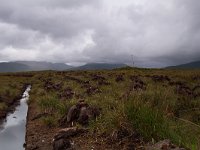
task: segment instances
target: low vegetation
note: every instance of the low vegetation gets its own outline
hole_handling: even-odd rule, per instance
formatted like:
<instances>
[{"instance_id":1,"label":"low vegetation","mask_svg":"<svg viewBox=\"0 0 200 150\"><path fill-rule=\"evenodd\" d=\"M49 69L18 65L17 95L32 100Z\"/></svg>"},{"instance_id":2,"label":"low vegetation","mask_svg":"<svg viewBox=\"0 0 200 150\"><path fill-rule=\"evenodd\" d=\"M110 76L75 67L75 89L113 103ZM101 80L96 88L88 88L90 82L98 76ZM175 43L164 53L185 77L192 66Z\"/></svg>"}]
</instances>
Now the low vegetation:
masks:
<instances>
[{"instance_id":1,"label":"low vegetation","mask_svg":"<svg viewBox=\"0 0 200 150\"><path fill-rule=\"evenodd\" d=\"M32 86L31 95L29 105L34 107L37 116L38 115L43 114L35 120L40 122L45 126L49 128L55 129L61 126L67 126L66 122L62 122L70 108L81 100L83 100L89 106L100 109L100 114L94 119L89 120L88 126L91 135L108 137L106 139L111 136L122 129L128 132L127 136L133 133L137 133L144 143L169 139L176 145L189 148L194 150L199 149L200 139L200 70L172 70L150 69L124 68L109 71L77 71L55 72L51 71L41 72L32 72L32 77L28 79ZM6 84L10 84L8 91L4 90L4 95L18 95L11 90L17 88L20 83L21 78L6 77L2 76L0 78ZM0 101L0 109L6 109L7 105L5 103ZM78 123L73 123L74 126L82 126ZM9 79L18 81L17 83L9 81ZM126 137L125 133L122 135Z\"/></svg>"},{"instance_id":2,"label":"low vegetation","mask_svg":"<svg viewBox=\"0 0 200 150\"><path fill-rule=\"evenodd\" d=\"M24 77L20 75L16 74L1 74L0 77L0 112L0 119L6 118L5 117L8 111L13 111L11 110L15 107L13 106L18 104L17 103L21 96L24 89L24 87L28 82L28 81L27 77Z\"/></svg>"}]
</instances>

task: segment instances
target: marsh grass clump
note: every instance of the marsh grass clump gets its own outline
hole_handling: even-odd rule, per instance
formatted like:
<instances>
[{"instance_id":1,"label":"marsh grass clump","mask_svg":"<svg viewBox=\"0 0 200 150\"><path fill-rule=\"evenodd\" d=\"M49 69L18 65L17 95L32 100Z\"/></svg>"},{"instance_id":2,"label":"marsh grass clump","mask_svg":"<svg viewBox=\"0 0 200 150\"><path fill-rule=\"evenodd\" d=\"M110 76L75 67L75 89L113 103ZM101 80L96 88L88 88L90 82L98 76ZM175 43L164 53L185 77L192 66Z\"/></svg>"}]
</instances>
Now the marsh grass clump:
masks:
<instances>
[{"instance_id":1,"label":"marsh grass clump","mask_svg":"<svg viewBox=\"0 0 200 150\"><path fill-rule=\"evenodd\" d=\"M67 109L68 108L66 108L64 103L60 101L59 100L56 96L48 95L44 95L46 96L40 97L42 98L38 100L38 103L37 101L39 107L43 114L44 113L49 115L42 117L42 120L43 124L47 126L48 127L53 127L57 125L58 125L58 121L63 115L64 114L66 113Z\"/></svg>"},{"instance_id":2,"label":"marsh grass clump","mask_svg":"<svg viewBox=\"0 0 200 150\"><path fill-rule=\"evenodd\" d=\"M134 130L135 130L140 133L145 140L150 141L151 139L155 139L153 140L158 141L164 139L170 139L175 143L179 145L184 143L185 142L184 137L181 133L180 130L180 128L173 123L175 122L170 121L160 110L151 108L148 104L140 103L132 101L132 102L127 103L125 106L125 112L128 120L131 124ZM172 123L173 124L173 128L172 125Z\"/></svg>"},{"instance_id":3,"label":"marsh grass clump","mask_svg":"<svg viewBox=\"0 0 200 150\"><path fill-rule=\"evenodd\" d=\"M4 96L4 99L9 99L11 101L17 97L19 97L22 93L21 94L21 89L19 89L23 87L19 86L18 88L14 88L14 89L10 87L5 87L1 89L1 94L3 98Z\"/></svg>"},{"instance_id":4,"label":"marsh grass clump","mask_svg":"<svg viewBox=\"0 0 200 150\"><path fill-rule=\"evenodd\" d=\"M43 96L41 99L38 100L38 104L42 111L44 111L46 113L52 114L59 113L57 114L62 114L66 111L65 106L56 96L48 95Z\"/></svg>"},{"instance_id":5,"label":"marsh grass clump","mask_svg":"<svg viewBox=\"0 0 200 150\"><path fill-rule=\"evenodd\" d=\"M131 103L127 103L125 107L126 107L126 114L128 119L136 130L144 136L144 138L149 139L153 138L156 140L161 139L159 138L164 138L169 135L167 135L169 130L167 122L164 120L166 120L161 112L158 111L151 108L147 105L143 105L139 103L129 102Z\"/></svg>"},{"instance_id":6,"label":"marsh grass clump","mask_svg":"<svg viewBox=\"0 0 200 150\"><path fill-rule=\"evenodd\" d=\"M199 137L195 135L200 135L200 128L191 125L189 121L188 124L186 122L182 122L176 119L168 118L161 110L153 108L147 103L143 103L136 101L132 100L125 104L125 113L129 122L130 122L134 130L138 131L144 138L148 141L152 139L156 140L156 141L164 139L171 139L173 143L175 143L178 145L182 145L186 146L190 148L197 146ZM194 130L196 127L196 131Z\"/></svg>"},{"instance_id":7,"label":"marsh grass clump","mask_svg":"<svg viewBox=\"0 0 200 150\"><path fill-rule=\"evenodd\" d=\"M6 110L8 106L3 102L0 102L0 110Z\"/></svg>"},{"instance_id":8,"label":"marsh grass clump","mask_svg":"<svg viewBox=\"0 0 200 150\"><path fill-rule=\"evenodd\" d=\"M193 111L192 121L198 124L199 126L200 124L200 112L198 111L194 112Z\"/></svg>"},{"instance_id":9,"label":"marsh grass clump","mask_svg":"<svg viewBox=\"0 0 200 150\"><path fill-rule=\"evenodd\" d=\"M44 124L45 125L50 128L56 126L57 124L55 117L51 116L46 116L48 117L44 117L43 116L42 121Z\"/></svg>"},{"instance_id":10,"label":"marsh grass clump","mask_svg":"<svg viewBox=\"0 0 200 150\"><path fill-rule=\"evenodd\" d=\"M99 117L96 118L96 120L91 120L89 123L90 131L95 132L99 134L105 134L109 135L110 134L115 130L119 129L121 125L122 124L124 123L126 119L123 113L122 107L120 108L115 108L111 110L103 110L102 108L102 111Z\"/></svg>"}]
</instances>

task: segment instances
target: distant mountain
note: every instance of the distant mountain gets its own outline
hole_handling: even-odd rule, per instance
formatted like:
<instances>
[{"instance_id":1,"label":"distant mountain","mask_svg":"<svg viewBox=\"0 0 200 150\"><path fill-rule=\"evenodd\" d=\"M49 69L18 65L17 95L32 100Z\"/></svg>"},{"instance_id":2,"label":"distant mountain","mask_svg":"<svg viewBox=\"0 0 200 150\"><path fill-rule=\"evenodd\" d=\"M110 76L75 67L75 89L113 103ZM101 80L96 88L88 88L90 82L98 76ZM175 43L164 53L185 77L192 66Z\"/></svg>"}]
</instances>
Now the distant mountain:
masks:
<instances>
[{"instance_id":1,"label":"distant mountain","mask_svg":"<svg viewBox=\"0 0 200 150\"><path fill-rule=\"evenodd\" d=\"M200 69L200 61L194 61L196 62L192 62L188 63L175 66L171 66L165 68L169 69Z\"/></svg>"},{"instance_id":2,"label":"distant mountain","mask_svg":"<svg viewBox=\"0 0 200 150\"><path fill-rule=\"evenodd\" d=\"M29 71L34 71L51 70L59 70L57 71L66 70L72 68L72 66L67 65L63 63L54 63L48 62L32 61L18 61L14 62L6 62L0 63L0 72L12 72Z\"/></svg>"},{"instance_id":3,"label":"distant mountain","mask_svg":"<svg viewBox=\"0 0 200 150\"><path fill-rule=\"evenodd\" d=\"M24 71L28 71L29 70L29 66L22 64L14 62L4 62L0 63L0 72L15 72Z\"/></svg>"},{"instance_id":4,"label":"distant mountain","mask_svg":"<svg viewBox=\"0 0 200 150\"><path fill-rule=\"evenodd\" d=\"M29 66L29 68L33 71L49 70L66 70L72 68L72 66L67 65L64 63L53 63L49 62L37 61L17 61L17 63L23 64Z\"/></svg>"},{"instance_id":5,"label":"distant mountain","mask_svg":"<svg viewBox=\"0 0 200 150\"><path fill-rule=\"evenodd\" d=\"M124 64L117 64L99 63L89 63L85 65L77 67L73 67L65 64L63 63L53 63L49 62L35 61L16 61L14 62L4 62L0 63L0 72L15 72L30 71L34 71L51 70L55 70L59 71L66 70L98 70L105 69L109 70L110 69L114 69L128 66Z\"/></svg>"},{"instance_id":6,"label":"distant mountain","mask_svg":"<svg viewBox=\"0 0 200 150\"><path fill-rule=\"evenodd\" d=\"M120 68L128 66L125 64L115 64L101 63L88 63L88 64L81 66L73 68L71 69L76 70L95 70L108 69L106 70Z\"/></svg>"}]
</instances>

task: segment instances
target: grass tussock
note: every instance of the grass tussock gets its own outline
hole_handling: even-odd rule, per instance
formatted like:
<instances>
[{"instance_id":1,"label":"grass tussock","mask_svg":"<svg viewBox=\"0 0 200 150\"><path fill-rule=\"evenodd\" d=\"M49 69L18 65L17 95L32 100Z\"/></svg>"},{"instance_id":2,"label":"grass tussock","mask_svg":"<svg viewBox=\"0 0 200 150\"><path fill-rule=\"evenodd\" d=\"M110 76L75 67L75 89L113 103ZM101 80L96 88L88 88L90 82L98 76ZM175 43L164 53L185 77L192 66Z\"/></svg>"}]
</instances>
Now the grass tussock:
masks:
<instances>
[{"instance_id":1,"label":"grass tussock","mask_svg":"<svg viewBox=\"0 0 200 150\"><path fill-rule=\"evenodd\" d=\"M1 102L0 105L0 110L6 110L8 106L3 102Z\"/></svg>"},{"instance_id":2,"label":"grass tussock","mask_svg":"<svg viewBox=\"0 0 200 150\"><path fill-rule=\"evenodd\" d=\"M147 105L135 102L129 102L131 103L127 103L125 107L127 117L130 122L137 131L143 135L143 137L149 140L153 137L156 141L157 140L161 138L166 138L168 135L169 131L169 127L167 122L163 115L160 111L152 109L152 108Z\"/></svg>"},{"instance_id":3,"label":"grass tussock","mask_svg":"<svg viewBox=\"0 0 200 150\"><path fill-rule=\"evenodd\" d=\"M157 141L161 139L170 139L175 143L179 145L186 145L189 147L193 147L198 144L198 136L197 138L195 134L194 136L190 130L191 135L187 136L186 136L189 132L190 131L187 131L188 133L185 132L187 128L187 127L177 120L171 120L164 115L163 112L154 109L150 107L149 106L148 104L140 103L132 101L132 102L127 103L125 107L126 113L126 115L133 128L137 130L146 140L149 140L153 139Z\"/></svg>"},{"instance_id":4,"label":"grass tussock","mask_svg":"<svg viewBox=\"0 0 200 150\"><path fill-rule=\"evenodd\" d=\"M57 113L62 115L62 114L66 113L67 110L65 109L67 109L63 103L55 96L52 96L46 95L44 96L40 99L38 100L38 104L42 111L46 113L51 114Z\"/></svg>"},{"instance_id":5,"label":"grass tussock","mask_svg":"<svg viewBox=\"0 0 200 150\"><path fill-rule=\"evenodd\" d=\"M50 128L56 126L57 124L56 119L52 116L46 116L48 117L43 117L42 120L43 124L46 126Z\"/></svg>"}]
</instances>

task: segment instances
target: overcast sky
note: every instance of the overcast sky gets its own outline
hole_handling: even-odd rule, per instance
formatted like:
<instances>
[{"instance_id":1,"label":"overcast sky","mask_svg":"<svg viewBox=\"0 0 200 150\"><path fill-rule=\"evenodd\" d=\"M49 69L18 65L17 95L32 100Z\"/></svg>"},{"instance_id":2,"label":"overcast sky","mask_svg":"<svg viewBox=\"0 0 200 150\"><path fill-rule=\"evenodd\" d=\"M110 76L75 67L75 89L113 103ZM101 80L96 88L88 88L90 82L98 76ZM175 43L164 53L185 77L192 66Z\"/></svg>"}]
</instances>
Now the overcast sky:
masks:
<instances>
[{"instance_id":1,"label":"overcast sky","mask_svg":"<svg viewBox=\"0 0 200 150\"><path fill-rule=\"evenodd\" d=\"M0 0L0 61L31 60L43 61L62 62L74 64L89 62L109 62L130 63L132 54L134 57L135 63L140 66L153 67L158 67L189 62L195 60L200 60L200 0Z\"/></svg>"}]
</instances>

